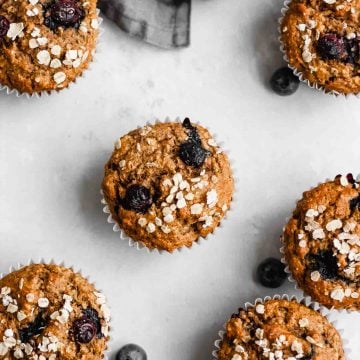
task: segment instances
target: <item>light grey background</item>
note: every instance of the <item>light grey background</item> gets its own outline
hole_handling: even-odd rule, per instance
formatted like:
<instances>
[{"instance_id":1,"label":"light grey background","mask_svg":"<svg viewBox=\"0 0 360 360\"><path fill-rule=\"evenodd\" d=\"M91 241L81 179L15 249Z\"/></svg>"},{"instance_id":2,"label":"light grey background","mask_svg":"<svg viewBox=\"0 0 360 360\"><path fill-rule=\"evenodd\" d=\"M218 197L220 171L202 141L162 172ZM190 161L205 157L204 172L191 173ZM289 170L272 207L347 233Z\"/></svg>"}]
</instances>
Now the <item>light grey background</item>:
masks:
<instances>
[{"instance_id":1,"label":"light grey background","mask_svg":"<svg viewBox=\"0 0 360 360\"><path fill-rule=\"evenodd\" d=\"M6 271L10 265L32 258L53 257L82 268L108 296L112 310L114 331L112 346L114 350L128 342L140 343L147 351L150 360L209 360L216 334L225 321L243 302L277 292L294 294L292 286L288 283L276 291L270 291L256 284L253 277L258 262L269 255L278 256L278 238L285 220L303 190L339 173L358 172L360 147L359 100L336 99L302 86L295 96L280 98L270 91L266 84L269 76L282 62L276 38L276 19L280 12L281 1L267 0L199 0L194 2L192 21L192 47L174 52L160 50L127 37L110 22L105 21L101 50L91 70L71 90L47 98L28 100L0 94L0 271ZM215 131L231 151L234 166L238 169L238 201L225 227L218 232L216 238L186 252L160 256L137 251L118 239L102 212L99 193L103 165L111 153L114 140L131 129L157 117L161 119L167 116L189 116ZM360 353L359 336L360 314L343 314L338 317L357 359Z\"/></svg>"}]
</instances>

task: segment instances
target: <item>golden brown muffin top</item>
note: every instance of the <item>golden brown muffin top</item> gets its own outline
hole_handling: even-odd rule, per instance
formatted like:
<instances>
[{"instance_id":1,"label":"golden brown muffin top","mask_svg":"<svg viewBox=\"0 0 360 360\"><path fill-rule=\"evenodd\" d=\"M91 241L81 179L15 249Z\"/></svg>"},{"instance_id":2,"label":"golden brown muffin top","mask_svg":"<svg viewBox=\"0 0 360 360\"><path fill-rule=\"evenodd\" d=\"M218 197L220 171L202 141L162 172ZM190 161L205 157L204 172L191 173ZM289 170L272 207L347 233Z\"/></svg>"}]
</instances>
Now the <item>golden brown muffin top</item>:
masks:
<instances>
[{"instance_id":1,"label":"golden brown muffin top","mask_svg":"<svg viewBox=\"0 0 360 360\"><path fill-rule=\"evenodd\" d=\"M302 199L298 202L295 210L284 231L284 244L285 258L289 265L289 269L300 287L317 301L328 307L352 309L360 310L360 191L358 182L357 183L351 174L345 176L337 176L334 181L328 181L304 193Z\"/></svg>"},{"instance_id":2,"label":"golden brown muffin top","mask_svg":"<svg viewBox=\"0 0 360 360\"><path fill-rule=\"evenodd\" d=\"M161 123L135 130L124 136L117 142L113 153L105 168L105 175L102 185L103 192L113 217L119 225L131 238L144 244L149 248L171 251L183 246L189 246L200 237L205 237L217 227L229 207L233 192L233 180L228 158L220 149L208 131L202 126L192 124L188 119L182 124L177 122ZM184 159L179 155L182 150Z\"/></svg>"},{"instance_id":3,"label":"golden brown muffin top","mask_svg":"<svg viewBox=\"0 0 360 360\"><path fill-rule=\"evenodd\" d=\"M54 265L32 264L11 273L0 280L0 359L61 360L97 360L102 358L108 341L109 319L109 312L104 295L96 291L94 287L79 274L74 272L70 269Z\"/></svg>"},{"instance_id":4,"label":"golden brown muffin top","mask_svg":"<svg viewBox=\"0 0 360 360\"><path fill-rule=\"evenodd\" d=\"M5 0L0 3L0 34L4 34L0 38L0 84L5 85L12 89L16 89L21 93L30 93L63 89L87 68L89 62L92 58L92 53L95 47L99 24L95 0Z\"/></svg>"},{"instance_id":5,"label":"golden brown muffin top","mask_svg":"<svg viewBox=\"0 0 360 360\"><path fill-rule=\"evenodd\" d=\"M260 303L247 309L240 309L238 314L233 315L226 325L225 334L219 348L218 355L218 360L294 360L298 359L329 360L344 360L345 356L340 335L330 322L318 312L300 304L295 300L268 300L264 304Z\"/></svg>"},{"instance_id":6,"label":"golden brown muffin top","mask_svg":"<svg viewBox=\"0 0 360 360\"><path fill-rule=\"evenodd\" d=\"M312 84L317 84L329 91L346 94L360 92L360 55L359 51L360 37L359 21L360 5L360 0L292 0L281 24L281 39L290 65L303 75Z\"/></svg>"}]
</instances>

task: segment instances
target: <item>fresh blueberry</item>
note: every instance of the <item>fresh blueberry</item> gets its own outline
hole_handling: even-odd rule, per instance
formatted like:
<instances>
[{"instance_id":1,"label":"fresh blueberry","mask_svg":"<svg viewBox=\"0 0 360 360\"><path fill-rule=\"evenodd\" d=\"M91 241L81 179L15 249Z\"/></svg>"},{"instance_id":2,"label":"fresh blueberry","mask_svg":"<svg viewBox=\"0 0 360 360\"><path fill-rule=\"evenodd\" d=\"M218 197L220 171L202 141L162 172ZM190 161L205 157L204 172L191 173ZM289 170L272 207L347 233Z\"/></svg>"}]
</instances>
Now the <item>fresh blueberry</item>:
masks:
<instances>
[{"instance_id":1,"label":"fresh blueberry","mask_svg":"<svg viewBox=\"0 0 360 360\"><path fill-rule=\"evenodd\" d=\"M9 20L5 17L1 15L0 16L0 38L3 37L5 37L9 29L10 25L10 24Z\"/></svg>"},{"instance_id":2,"label":"fresh blueberry","mask_svg":"<svg viewBox=\"0 0 360 360\"><path fill-rule=\"evenodd\" d=\"M312 271L319 271L323 279L335 279L339 277L338 272L337 259L331 250L320 250L317 254L313 254L309 255L310 263L311 261L310 267Z\"/></svg>"},{"instance_id":3,"label":"fresh blueberry","mask_svg":"<svg viewBox=\"0 0 360 360\"><path fill-rule=\"evenodd\" d=\"M77 343L84 344L90 343L95 337L97 332L97 327L94 321L90 318L85 315L84 315L80 318L75 320L73 324L72 331L74 335L75 340Z\"/></svg>"},{"instance_id":4,"label":"fresh blueberry","mask_svg":"<svg viewBox=\"0 0 360 360\"><path fill-rule=\"evenodd\" d=\"M59 26L66 27L79 27L79 25L84 16L84 12L77 1L78 0L55 0L45 9L45 24L53 30Z\"/></svg>"},{"instance_id":5,"label":"fresh blueberry","mask_svg":"<svg viewBox=\"0 0 360 360\"><path fill-rule=\"evenodd\" d=\"M285 267L283 263L277 259L273 258L268 258L259 264L257 271L257 276L258 280L263 286L271 288L276 288L281 286L284 282L287 276L285 272Z\"/></svg>"},{"instance_id":6,"label":"fresh blueberry","mask_svg":"<svg viewBox=\"0 0 360 360\"><path fill-rule=\"evenodd\" d=\"M125 199L124 197L123 201L123 205L125 209L129 210L133 210L139 213L145 213L151 207L152 203L152 197L149 189L141 185L131 185L126 191Z\"/></svg>"},{"instance_id":7,"label":"fresh blueberry","mask_svg":"<svg viewBox=\"0 0 360 360\"><path fill-rule=\"evenodd\" d=\"M116 360L147 360L147 356L145 351L139 346L134 344L128 344L121 348L117 354L116 355Z\"/></svg>"},{"instance_id":8,"label":"fresh blueberry","mask_svg":"<svg viewBox=\"0 0 360 360\"><path fill-rule=\"evenodd\" d=\"M47 320L44 318L42 313L40 313L36 316L35 320L26 327L19 330L19 334L21 342L24 343L28 343L32 338L36 336L41 335L47 324Z\"/></svg>"},{"instance_id":9,"label":"fresh blueberry","mask_svg":"<svg viewBox=\"0 0 360 360\"><path fill-rule=\"evenodd\" d=\"M331 60L346 61L349 55L347 49L347 45L342 36L332 33L328 33L321 36L320 37L317 43L317 50L321 58L325 60Z\"/></svg>"},{"instance_id":10,"label":"fresh blueberry","mask_svg":"<svg viewBox=\"0 0 360 360\"><path fill-rule=\"evenodd\" d=\"M291 95L297 91L300 82L298 77L294 75L293 71L287 67L282 67L276 71L272 76L270 82L271 87L278 95L285 96Z\"/></svg>"},{"instance_id":11,"label":"fresh blueberry","mask_svg":"<svg viewBox=\"0 0 360 360\"><path fill-rule=\"evenodd\" d=\"M202 147L201 140L197 131L196 127L193 126L187 117L183 122L183 127L188 130L188 138L185 142L180 145L179 150L179 157L186 165L198 168L202 166L210 152L206 150Z\"/></svg>"}]
</instances>

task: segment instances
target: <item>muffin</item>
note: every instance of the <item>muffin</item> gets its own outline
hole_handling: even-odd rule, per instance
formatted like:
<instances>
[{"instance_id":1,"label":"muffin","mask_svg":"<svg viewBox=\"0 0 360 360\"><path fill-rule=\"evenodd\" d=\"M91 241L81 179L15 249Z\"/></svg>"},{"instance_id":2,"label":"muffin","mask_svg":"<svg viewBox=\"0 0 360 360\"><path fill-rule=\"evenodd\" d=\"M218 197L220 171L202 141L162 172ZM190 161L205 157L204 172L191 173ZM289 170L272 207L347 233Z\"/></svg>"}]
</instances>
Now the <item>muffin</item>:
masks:
<instances>
[{"instance_id":1,"label":"muffin","mask_svg":"<svg viewBox=\"0 0 360 360\"><path fill-rule=\"evenodd\" d=\"M92 59L99 30L99 20L96 7L96 0L16 0L5 0L0 3L0 84L16 90L20 93L34 94L44 91L60 90L67 87L73 81L87 68Z\"/></svg>"},{"instance_id":2,"label":"muffin","mask_svg":"<svg viewBox=\"0 0 360 360\"><path fill-rule=\"evenodd\" d=\"M271 360L279 359L294 360L299 359L334 360L345 360L345 356L340 335L330 322L318 312L294 300L280 299L275 299L256 304L246 309L240 308L238 314L233 315L225 327L225 332L217 352L217 359L222 360Z\"/></svg>"},{"instance_id":3,"label":"muffin","mask_svg":"<svg viewBox=\"0 0 360 360\"><path fill-rule=\"evenodd\" d=\"M359 25L360 1L336 0L294 0L289 3L281 23L280 29L281 33L280 37L287 60L292 68L313 86L322 88L327 92L346 94L360 92L360 33Z\"/></svg>"},{"instance_id":4,"label":"muffin","mask_svg":"<svg viewBox=\"0 0 360 360\"><path fill-rule=\"evenodd\" d=\"M0 280L0 359L21 359L56 360L97 360L103 358L108 339L108 331L109 311L105 301L105 297L100 293L84 278L70 269L55 265L31 264L11 273Z\"/></svg>"},{"instance_id":5,"label":"muffin","mask_svg":"<svg viewBox=\"0 0 360 360\"><path fill-rule=\"evenodd\" d=\"M188 118L183 123L177 122L159 123L132 131L117 141L113 154L105 167L105 174L102 184L103 194L113 218L126 235L150 249L164 250L171 252L178 248L185 246L189 247L201 237L205 237L214 231L228 210L233 194L233 178L228 158L217 145L208 130L199 125L192 124Z\"/></svg>"},{"instance_id":6,"label":"muffin","mask_svg":"<svg viewBox=\"0 0 360 360\"><path fill-rule=\"evenodd\" d=\"M283 249L285 260L293 277L301 289L316 301L330 308L356 310L360 310L360 192L359 185L349 173L347 176L337 176L334 181L327 181L304 193L302 198L297 204L292 216L284 229L283 239L284 245Z\"/></svg>"}]
</instances>

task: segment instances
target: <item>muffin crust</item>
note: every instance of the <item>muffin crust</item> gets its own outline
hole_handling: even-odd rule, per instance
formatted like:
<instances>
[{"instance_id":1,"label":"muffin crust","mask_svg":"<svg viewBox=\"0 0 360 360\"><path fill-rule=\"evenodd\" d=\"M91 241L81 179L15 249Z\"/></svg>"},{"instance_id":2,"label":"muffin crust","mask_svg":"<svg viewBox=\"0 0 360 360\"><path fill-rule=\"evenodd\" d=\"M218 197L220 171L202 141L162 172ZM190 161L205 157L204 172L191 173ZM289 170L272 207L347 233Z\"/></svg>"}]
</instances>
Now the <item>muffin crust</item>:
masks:
<instances>
[{"instance_id":1,"label":"muffin crust","mask_svg":"<svg viewBox=\"0 0 360 360\"><path fill-rule=\"evenodd\" d=\"M328 320L319 313L293 300L269 300L262 304L246 309L240 309L238 314L234 314L226 325L225 333L218 352L218 360L253 360L270 359L289 360L302 359L325 360L345 360L344 352L341 339L337 331Z\"/></svg>"},{"instance_id":2,"label":"muffin crust","mask_svg":"<svg viewBox=\"0 0 360 360\"><path fill-rule=\"evenodd\" d=\"M52 29L44 24L46 8L58 0L3 0L0 5L0 16L4 16L10 23L10 28L6 35L0 39L0 84L5 85L22 93L38 93L43 91L60 90L67 87L78 76L86 69L93 56L93 52L95 48L99 25L96 7L96 0L75 0L85 14L78 27L66 27L62 26Z\"/></svg>"},{"instance_id":3,"label":"muffin crust","mask_svg":"<svg viewBox=\"0 0 360 360\"><path fill-rule=\"evenodd\" d=\"M20 359L43 360L47 359L52 360L58 359L65 360L97 360L102 358L108 339L108 331L109 311L106 305L104 296L100 293L80 275L67 268L54 265L32 264L9 274L0 280L0 359ZM97 312L101 323L101 334L86 344L77 342L73 333L74 322L83 316L83 311L90 308Z\"/></svg>"},{"instance_id":4,"label":"muffin crust","mask_svg":"<svg viewBox=\"0 0 360 360\"><path fill-rule=\"evenodd\" d=\"M293 0L290 4L281 24L281 40L290 65L303 75L311 84L318 84L326 90L344 94L353 93L358 93L360 90L360 66L359 49L360 33L359 24L360 0L354 0L350 1L344 0ZM336 34L343 37L346 42L352 41L355 45L354 52L357 54L352 61L340 61L337 59L324 59L318 51L317 46L320 37L326 34Z\"/></svg>"},{"instance_id":5,"label":"muffin crust","mask_svg":"<svg viewBox=\"0 0 360 360\"><path fill-rule=\"evenodd\" d=\"M303 198L299 201L291 218L285 228L283 238L285 259L288 264L292 275L300 288L318 302L330 308L357 310L360 309L360 225L360 213L358 203L360 194L359 185L350 174L346 176L339 176L333 181L326 182L303 194Z\"/></svg>"},{"instance_id":6,"label":"muffin crust","mask_svg":"<svg viewBox=\"0 0 360 360\"><path fill-rule=\"evenodd\" d=\"M187 141L189 137L189 132L181 123L173 122L171 123L160 123L135 130L124 136L117 142L113 153L105 168L105 175L102 185L103 192L113 217L122 229L133 239L142 243L151 249L155 248L171 252L177 248L184 246L190 247L200 236L205 237L217 227L229 207L233 192L233 180L229 162L227 157L219 148L208 131L201 126L192 124L201 139L201 145L208 153L204 163L199 167L188 166L180 159L179 154L180 145ZM153 200L150 208L143 214L124 207L121 202L124 198L129 187L135 184L139 184L150 190Z\"/></svg>"}]
</instances>

